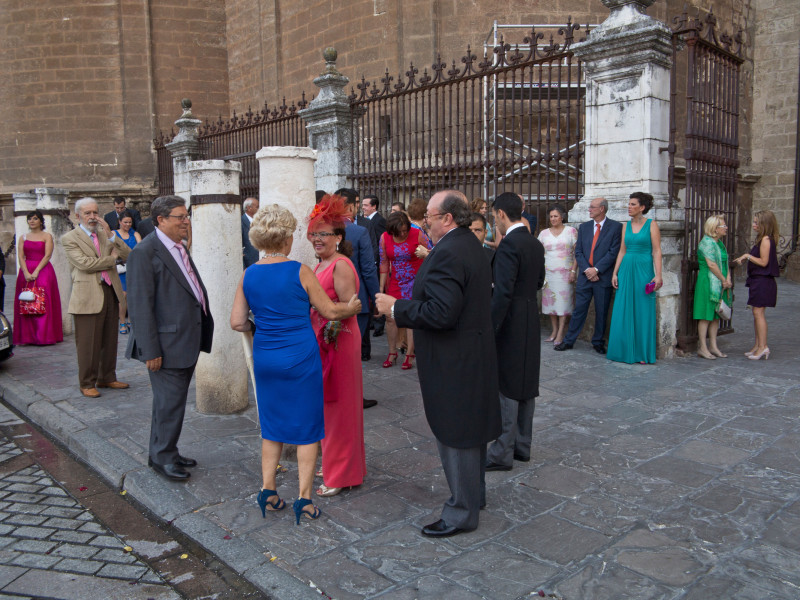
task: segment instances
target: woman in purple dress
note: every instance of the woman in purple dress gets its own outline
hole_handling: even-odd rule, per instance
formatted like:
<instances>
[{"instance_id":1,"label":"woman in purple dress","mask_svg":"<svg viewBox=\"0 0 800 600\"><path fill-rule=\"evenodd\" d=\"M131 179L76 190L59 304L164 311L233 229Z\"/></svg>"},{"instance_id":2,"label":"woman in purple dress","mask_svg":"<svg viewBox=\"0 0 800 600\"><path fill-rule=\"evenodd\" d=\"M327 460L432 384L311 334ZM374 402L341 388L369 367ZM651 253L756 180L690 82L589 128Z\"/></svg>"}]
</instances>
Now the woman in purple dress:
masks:
<instances>
[{"instance_id":1,"label":"woman in purple dress","mask_svg":"<svg viewBox=\"0 0 800 600\"><path fill-rule=\"evenodd\" d=\"M757 232L756 243L749 253L744 254L734 261L741 266L743 261L748 260L747 271L748 275L746 285L749 289L748 304L752 309L754 321L755 337L754 346L745 354L750 360L768 359L770 354L767 344L767 324L765 316L766 307L775 307L777 299L777 287L775 278L779 276L779 268L776 249L779 236L779 228L774 214L768 209L755 213L753 221L753 230Z\"/></svg>"},{"instance_id":2,"label":"woman in purple dress","mask_svg":"<svg viewBox=\"0 0 800 600\"><path fill-rule=\"evenodd\" d=\"M14 300L13 344L48 345L63 341L61 302L55 271L50 263L54 247L52 236L44 231L44 215L37 209L25 215L30 232L22 237L18 250L19 269ZM44 288L46 299L46 312L42 315L33 315L21 314L19 296L25 287L34 287Z\"/></svg>"}]
</instances>

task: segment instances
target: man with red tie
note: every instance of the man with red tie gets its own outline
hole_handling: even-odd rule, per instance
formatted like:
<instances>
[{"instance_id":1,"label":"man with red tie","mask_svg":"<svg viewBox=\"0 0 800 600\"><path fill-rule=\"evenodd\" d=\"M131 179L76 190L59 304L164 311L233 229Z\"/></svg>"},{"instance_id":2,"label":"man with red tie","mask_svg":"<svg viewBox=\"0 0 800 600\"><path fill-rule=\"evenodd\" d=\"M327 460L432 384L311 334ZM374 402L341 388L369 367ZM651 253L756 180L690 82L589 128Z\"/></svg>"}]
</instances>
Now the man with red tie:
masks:
<instances>
[{"instance_id":1,"label":"man with red tie","mask_svg":"<svg viewBox=\"0 0 800 600\"><path fill-rule=\"evenodd\" d=\"M603 354L607 353L604 338L607 318L613 291L611 281L614 266L621 243L622 224L607 217L608 204L605 198L595 198L590 202L589 211L590 220L580 225L575 250L578 272L575 307L570 321L568 330L562 342L553 348L557 351L571 350L584 325L590 304L594 298L595 314L595 324L592 345L596 352Z\"/></svg>"},{"instance_id":2,"label":"man with red tie","mask_svg":"<svg viewBox=\"0 0 800 600\"><path fill-rule=\"evenodd\" d=\"M97 202L92 197L78 199L75 206L79 226L62 237L62 245L71 268L72 290L68 310L74 319L80 390L83 395L90 398L100 397L99 388L126 389L128 384L117 381L116 370L119 306L125 299L120 279L115 266L118 258L127 258L130 249L121 238L111 231L109 226L99 213Z\"/></svg>"},{"instance_id":3,"label":"man with red tie","mask_svg":"<svg viewBox=\"0 0 800 600\"><path fill-rule=\"evenodd\" d=\"M125 356L142 361L148 367L153 396L148 466L169 480L186 481L191 475L185 468L197 466L196 460L180 455L177 446L182 427L189 387L200 352L210 352L214 325L209 307L206 289L183 243L189 233L189 216L183 198L176 196L161 196L152 203L151 212L156 229L133 249L127 263L128 304L132 330Z\"/></svg>"}]
</instances>

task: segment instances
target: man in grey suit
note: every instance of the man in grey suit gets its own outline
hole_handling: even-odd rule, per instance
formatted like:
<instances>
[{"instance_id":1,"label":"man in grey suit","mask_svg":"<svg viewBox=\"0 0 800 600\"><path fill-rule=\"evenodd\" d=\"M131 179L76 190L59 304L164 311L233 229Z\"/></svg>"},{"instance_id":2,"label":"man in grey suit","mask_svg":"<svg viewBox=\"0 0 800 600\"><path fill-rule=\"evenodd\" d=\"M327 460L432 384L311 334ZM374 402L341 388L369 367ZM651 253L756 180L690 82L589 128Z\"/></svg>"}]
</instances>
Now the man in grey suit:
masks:
<instances>
[{"instance_id":1,"label":"man in grey suit","mask_svg":"<svg viewBox=\"0 0 800 600\"><path fill-rule=\"evenodd\" d=\"M252 197L247 197L242 204L243 212L241 219L242 242L243 250L243 268L245 269L259 260L259 252L251 243L249 237L250 226L254 216L259 208L259 199Z\"/></svg>"},{"instance_id":2,"label":"man in grey suit","mask_svg":"<svg viewBox=\"0 0 800 600\"><path fill-rule=\"evenodd\" d=\"M132 325L132 332L125 356L147 363L153 395L152 415L148 466L170 480L185 481L191 476L185 468L197 465L196 460L179 455L177 445L182 427L189 386L200 351L210 352L213 333L213 321L208 304L207 292L182 242L188 235L189 216L183 199L177 196L165 196L155 199L151 208L153 220L157 227L154 233L141 241L131 253L127 263L128 309Z\"/></svg>"}]
</instances>

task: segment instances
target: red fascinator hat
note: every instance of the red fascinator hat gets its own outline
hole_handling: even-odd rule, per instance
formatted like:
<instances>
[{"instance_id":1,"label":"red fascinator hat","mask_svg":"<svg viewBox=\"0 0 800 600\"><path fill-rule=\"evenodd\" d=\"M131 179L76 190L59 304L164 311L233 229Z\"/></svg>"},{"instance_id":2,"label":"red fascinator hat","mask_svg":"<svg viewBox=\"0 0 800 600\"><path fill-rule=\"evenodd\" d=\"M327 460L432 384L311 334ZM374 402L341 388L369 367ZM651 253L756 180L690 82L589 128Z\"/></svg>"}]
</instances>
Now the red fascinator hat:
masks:
<instances>
[{"instance_id":1,"label":"red fascinator hat","mask_svg":"<svg viewBox=\"0 0 800 600\"><path fill-rule=\"evenodd\" d=\"M308 231L313 231L322 223L337 227L343 227L347 216L344 198L340 196L332 194L326 194L314 207L308 218Z\"/></svg>"}]
</instances>

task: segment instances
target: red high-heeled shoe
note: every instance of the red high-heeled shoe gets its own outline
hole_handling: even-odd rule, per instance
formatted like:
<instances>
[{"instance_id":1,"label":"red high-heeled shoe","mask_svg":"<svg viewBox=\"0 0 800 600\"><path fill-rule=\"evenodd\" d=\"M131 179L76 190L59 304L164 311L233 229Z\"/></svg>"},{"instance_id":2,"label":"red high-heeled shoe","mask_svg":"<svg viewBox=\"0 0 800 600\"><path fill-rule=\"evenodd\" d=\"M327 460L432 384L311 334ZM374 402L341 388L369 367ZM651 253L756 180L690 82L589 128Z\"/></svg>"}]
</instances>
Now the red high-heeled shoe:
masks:
<instances>
[{"instance_id":1,"label":"red high-heeled shoe","mask_svg":"<svg viewBox=\"0 0 800 600\"><path fill-rule=\"evenodd\" d=\"M412 369L414 365L413 364L410 360L415 358L415 354L407 354L405 360L402 364L401 367L403 370L407 370Z\"/></svg>"},{"instance_id":2,"label":"red high-heeled shoe","mask_svg":"<svg viewBox=\"0 0 800 600\"><path fill-rule=\"evenodd\" d=\"M393 366L396 362L397 360L397 352L393 353L389 353L389 354L387 358L383 363L383 368L389 368ZM394 359L391 358L394 357Z\"/></svg>"}]
</instances>

